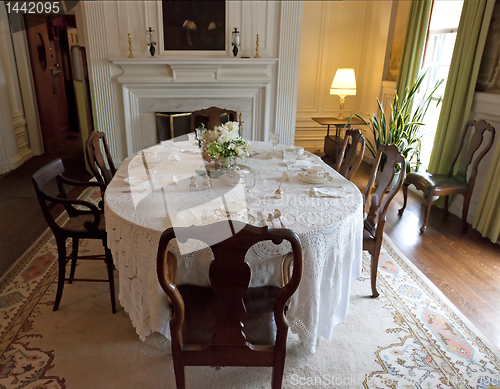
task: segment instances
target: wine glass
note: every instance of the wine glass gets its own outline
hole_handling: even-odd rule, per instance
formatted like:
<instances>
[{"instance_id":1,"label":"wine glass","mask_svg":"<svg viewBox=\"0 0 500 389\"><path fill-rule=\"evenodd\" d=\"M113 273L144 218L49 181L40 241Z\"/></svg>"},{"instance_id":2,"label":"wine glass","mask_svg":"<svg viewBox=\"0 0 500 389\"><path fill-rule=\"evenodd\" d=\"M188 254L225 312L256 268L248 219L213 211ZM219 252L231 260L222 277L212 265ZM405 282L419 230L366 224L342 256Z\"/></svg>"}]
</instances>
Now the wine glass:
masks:
<instances>
[{"instance_id":1,"label":"wine glass","mask_svg":"<svg viewBox=\"0 0 500 389\"><path fill-rule=\"evenodd\" d=\"M287 166L287 170L295 164L297 160L297 154L295 150L291 149L285 149L283 152L283 158L284 162Z\"/></svg>"},{"instance_id":2,"label":"wine glass","mask_svg":"<svg viewBox=\"0 0 500 389\"><path fill-rule=\"evenodd\" d=\"M201 145L203 140L203 136L206 130L206 129L200 127L196 129L196 139L198 140L198 144Z\"/></svg>"},{"instance_id":3,"label":"wine glass","mask_svg":"<svg viewBox=\"0 0 500 389\"><path fill-rule=\"evenodd\" d=\"M255 177L253 173L250 172L243 175L244 184L246 192L247 198L247 203L250 198L250 195L251 191L255 186L256 182Z\"/></svg>"},{"instance_id":4,"label":"wine glass","mask_svg":"<svg viewBox=\"0 0 500 389\"><path fill-rule=\"evenodd\" d=\"M270 133L270 142L272 146L272 150L274 151L279 143L279 134L277 131L273 131L271 132Z\"/></svg>"}]
</instances>

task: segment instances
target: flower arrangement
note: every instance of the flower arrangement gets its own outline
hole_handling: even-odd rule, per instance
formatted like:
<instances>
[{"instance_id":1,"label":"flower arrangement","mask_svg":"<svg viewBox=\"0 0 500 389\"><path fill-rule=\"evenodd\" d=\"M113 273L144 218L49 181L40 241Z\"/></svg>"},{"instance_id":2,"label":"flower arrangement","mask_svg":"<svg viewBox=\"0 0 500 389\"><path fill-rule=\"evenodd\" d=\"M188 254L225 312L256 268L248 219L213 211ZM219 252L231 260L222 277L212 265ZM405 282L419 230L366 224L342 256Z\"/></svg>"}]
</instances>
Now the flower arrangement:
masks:
<instances>
[{"instance_id":1,"label":"flower arrangement","mask_svg":"<svg viewBox=\"0 0 500 389\"><path fill-rule=\"evenodd\" d=\"M232 157L237 157L242 158L249 155L251 145L242 138L239 134L239 126L238 122L228 122L219 126L215 126L213 130L206 130L199 144L202 149L203 157L207 160L217 160L222 161Z\"/></svg>"}]
</instances>

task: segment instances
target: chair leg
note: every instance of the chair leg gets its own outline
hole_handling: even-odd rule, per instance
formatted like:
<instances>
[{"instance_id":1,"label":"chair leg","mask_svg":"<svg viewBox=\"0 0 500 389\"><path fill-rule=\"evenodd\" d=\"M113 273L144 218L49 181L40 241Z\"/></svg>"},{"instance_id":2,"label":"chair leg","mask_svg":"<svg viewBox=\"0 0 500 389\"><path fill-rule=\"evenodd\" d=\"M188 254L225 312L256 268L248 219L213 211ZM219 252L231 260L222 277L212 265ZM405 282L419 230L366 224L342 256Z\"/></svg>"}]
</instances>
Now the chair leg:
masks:
<instances>
[{"instance_id":1,"label":"chair leg","mask_svg":"<svg viewBox=\"0 0 500 389\"><path fill-rule=\"evenodd\" d=\"M467 230L468 226L467 221L467 217L471 199L472 192L469 192L464 195L464 199L462 211L462 228L463 230Z\"/></svg>"},{"instance_id":2,"label":"chair leg","mask_svg":"<svg viewBox=\"0 0 500 389\"><path fill-rule=\"evenodd\" d=\"M277 362L273 368L272 375L272 389L281 389L282 387L282 382L284 371L284 367L285 359L284 357L279 361Z\"/></svg>"},{"instance_id":3,"label":"chair leg","mask_svg":"<svg viewBox=\"0 0 500 389\"><path fill-rule=\"evenodd\" d=\"M76 258L78 254L78 250L79 240L78 238L72 238L72 251L71 256L75 258L72 259L70 274L68 284L72 284L75 273L77 260Z\"/></svg>"},{"instance_id":4,"label":"chair leg","mask_svg":"<svg viewBox=\"0 0 500 389\"><path fill-rule=\"evenodd\" d=\"M60 303L64 287L65 278L66 270L66 258L67 260L66 251L66 239L57 241L58 255L58 264L59 268L58 277L58 283L55 302L53 307L53 311L57 311Z\"/></svg>"},{"instance_id":5,"label":"chair leg","mask_svg":"<svg viewBox=\"0 0 500 389\"><path fill-rule=\"evenodd\" d=\"M106 259L105 260L107 268L108 274L108 278L110 286L110 291L112 307L112 313L115 314L116 312L115 288L114 283L114 276L113 271L114 267L113 264L111 251L109 248L105 247L105 255Z\"/></svg>"},{"instance_id":6,"label":"chair leg","mask_svg":"<svg viewBox=\"0 0 500 389\"><path fill-rule=\"evenodd\" d=\"M404 182L403 187L403 195L404 201L403 206L398 212L398 213L400 217L403 213L407 205L407 197L408 187L410 184L411 183Z\"/></svg>"},{"instance_id":7,"label":"chair leg","mask_svg":"<svg viewBox=\"0 0 500 389\"><path fill-rule=\"evenodd\" d=\"M379 296L379 292L377 291L376 284L378 269L379 256L380 252L380 247L375 247L374 253L372 254L371 259L371 278L372 298L376 298Z\"/></svg>"},{"instance_id":8,"label":"chair leg","mask_svg":"<svg viewBox=\"0 0 500 389\"><path fill-rule=\"evenodd\" d=\"M173 356L174 371L176 383L176 389L185 389L186 386L185 381L185 374L184 367L183 363Z\"/></svg>"},{"instance_id":9,"label":"chair leg","mask_svg":"<svg viewBox=\"0 0 500 389\"><path fill-rule=\"evenodd\" d=\"M423 224L420 229L420 233L422 234L426 231L426 227L431 208L433 202L439 198L439 196L425 196L425 201L426 199L424 220Z\"/></svg>"},{"instance_id":10,"label":"chair leg","mask_svg":"<svg viewBox=\"0 0 500 389\"><path fill-rule=\"evenodd\" d=\"M446 196L445 197L444 204L444 208L445 216L447 217L449 214L449 200L450 196L448 195Z\"/></svg>"}]
</instances>

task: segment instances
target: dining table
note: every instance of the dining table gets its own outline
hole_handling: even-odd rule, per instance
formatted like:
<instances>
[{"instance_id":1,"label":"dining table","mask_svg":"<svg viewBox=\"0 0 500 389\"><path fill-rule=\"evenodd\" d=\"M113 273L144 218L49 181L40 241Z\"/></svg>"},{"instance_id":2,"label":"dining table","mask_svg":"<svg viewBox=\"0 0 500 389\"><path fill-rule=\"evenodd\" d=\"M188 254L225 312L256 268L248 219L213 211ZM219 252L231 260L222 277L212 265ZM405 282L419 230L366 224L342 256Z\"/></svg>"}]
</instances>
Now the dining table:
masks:
<instances>
[{"instance_id":1,"label":"dining table","mask_svg":"<svg viewBox=\"0 0 500 389\"><path fill-rule=\"evenodd\" d=\"M167 228L209 224L232 218L254 225L291 229L299 236L303 254L303 271L300 285L290 301L287 317L292 332L297 334L304 347L314 354L319 338L331 339L334 327L346 318L348 311L351 280L361 275L363 223L363 198L358 188L322 161L320 157L306 151L292 166L285 166L281 152L288 146L278 145L274 150L268 142L251 141L251 155L237 162L236 171L254 176L255 186L245 184L245 180L227 180L228 172L215 169L214 164L204 161L197 144L189 141L174 142L168 141L145 149L130 156L123 161L105 192L104 207L108 242L118 274L119 302L129 316L141 341L154 332L158 332L170 339L169 321L171 317L170 306L157 278L156 265L158 245L161 235ZM262 242L249 249L246 260L252 270L251 286L281 284L281 259L290 249L285 242L279 245L268 242ZM200 242L189 240L172 248L178 259L178 284L187 283L201 285L209 285L208 268L213 257L209 247ZM309 182L307 169L313 166L322 166L327 174L321 182ZM243 212L232 213L227 210L237 204ZM277 209L281 215L279 219L271 217Z\"/></svg>"}]
</instances>

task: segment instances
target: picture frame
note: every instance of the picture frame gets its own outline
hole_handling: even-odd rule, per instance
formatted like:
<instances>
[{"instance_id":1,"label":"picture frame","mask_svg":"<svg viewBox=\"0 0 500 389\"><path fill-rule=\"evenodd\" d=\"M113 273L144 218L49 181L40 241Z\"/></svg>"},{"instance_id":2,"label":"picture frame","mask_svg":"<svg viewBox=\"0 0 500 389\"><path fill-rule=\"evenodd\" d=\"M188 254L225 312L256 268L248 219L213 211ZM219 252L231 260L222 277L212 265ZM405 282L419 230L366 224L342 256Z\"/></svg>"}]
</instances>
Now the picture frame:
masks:
<instances>
[{"instance_id":1,"label":"picture frame","mask_svg":"<svg viewBox=\"0 0 500 389\"><path fill-rule=\"evenodd\" d=\"M211 0L207 1L193 0L182 1L168 0L162 0L162 11L164 46L164 51L226 51L226 0Z\"/></svg>"}]
</instances>

